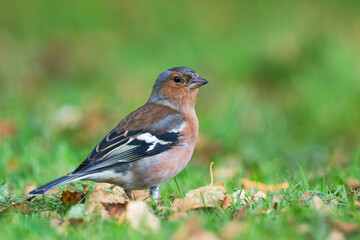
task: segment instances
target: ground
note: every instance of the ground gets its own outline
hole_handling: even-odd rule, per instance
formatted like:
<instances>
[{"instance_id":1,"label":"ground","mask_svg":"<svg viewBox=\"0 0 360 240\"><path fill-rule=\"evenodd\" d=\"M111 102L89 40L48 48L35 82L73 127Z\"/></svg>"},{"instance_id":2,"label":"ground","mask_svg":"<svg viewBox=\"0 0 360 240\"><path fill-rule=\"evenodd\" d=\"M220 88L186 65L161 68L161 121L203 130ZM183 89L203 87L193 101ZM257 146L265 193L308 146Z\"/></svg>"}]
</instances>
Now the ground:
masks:
<instances>
[{"instance_id":1,"label":"ground","mask_svg":"<svg viewBox=\"0 0 360 240\"><path fill-rule=\"evenodd\" d=\"M360 221L358 188L360 176L360 113L359 30L358 3L342 3L334 1L251 2L233 1L212 2L206 1L187 1L177 4L166 1L134 3L127 1L76 1L51 2L38 0L33 2L6 2L6 8L0 8L0 168L0 222L4 238L49 239L70 236L75 239L136 238L146 235L148 239L171 238L178 239L203 236L208 238L277 239L358 239ZM151 222L159 222L159 227L152 230L144 226L137 230L128 216L133 216L125 199L116 197L117 205L106 205L113 216L105 218L99 212L85 213L97 186L90 182L81 182L59 188L57 192L25 201L27 190L74 170L86 157L91 150L120 120L147 100L156 77L162 70L183 65L193 68L210 83L200 89L196 108L200 127L198 143L190 164L175 178L160 186L161 198L158 205L150 200L136 208L144 210ZM187 193L211 183L210 165L213 161L213 181L224 184L214 203L209 205L204 197L195 210L181 211L173 206L176 199L187 199ZM61 197L67 189L82 196L73 200L75 204L68 203ZM261 187L265 195L261 198L254 197ZM247 186L248 180L258 183L254 188ZM210 185L200 196L213 191ZM224 197L231 206L224 209ZM110 195L118 192L108 189ZM241 188L247 192L241 197Z\"/></svg>"}]
</instances>

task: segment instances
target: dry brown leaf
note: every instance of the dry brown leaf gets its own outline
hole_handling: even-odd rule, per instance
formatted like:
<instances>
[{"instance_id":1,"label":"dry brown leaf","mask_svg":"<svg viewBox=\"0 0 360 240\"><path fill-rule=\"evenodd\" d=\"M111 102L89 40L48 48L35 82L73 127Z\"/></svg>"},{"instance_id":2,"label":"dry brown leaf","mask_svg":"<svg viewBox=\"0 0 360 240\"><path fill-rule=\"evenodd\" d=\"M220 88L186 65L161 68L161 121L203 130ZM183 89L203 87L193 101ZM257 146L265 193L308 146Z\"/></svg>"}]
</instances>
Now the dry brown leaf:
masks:
<instances>
[{"instance_id":1,"label":"dry brown leaf","mask_svg":"<svg viewBox=\"0 0 360 240\"><path fill-rule=\"evenodd\" d=\"M145 190L133 190L132 189L131 194L134 198L135 199L144 200L148 198L149 196L149 192Z\"/></svg>"},{"instance_id":2,"label":"dry brown leaf","mask_svg":"<svg viewBox=\"0 0 360 240\"><path fill-rule=\"evenodd\" d=\"M248 228L248 224L245 222L236 221L232 221L228 223L227 223L220 233L221 239L234 239L238 238L241 234L245 233L247 228Z\"/></svg>"},{"instance_id":3,"label":"dry brown leaf","mask_svg":"<svg viewBox=\"0 0 360 240\"><path fill-rule=\"evenodd\" d=\"M23 194L27 196L29 193L30 192L36 188L36 186L35 182L31 182L29 183L25 186L23 190Z\"/></svg>"},{"instance_id":4,"label":"dry brown leaf","mask_svg":"<svg viewBox=\"0 0 360 240\"><path fill-rule=\"evenodd\" d=\"M183 226L178 229L171 239L174 240L182 240L186 239L191 240L217 240L218 238L217 236L210 232L203 229L201 222L198 216L193 216L190 220L186 222Z\"/></svg>"},{"instance_id":5,"label":"dry brown leaf","mask_svg":"<svg viewBox=\"0 0 360 240\"><path fill-rule=\"evenodd\" d=\"M119 221L117 222L122 223L123 222L125 218L124 215L125 215L127 206L130 200L128 200L124 198L124 202L122 203L119 202L115 203L111 203L101 202L105 209L109 214L109 215L114 217Z\"/></svg>"},{"instance_id":6,"label":"dry brown leaf","mask_svg":"<svg viewBox=\"0 0 360 240\"><path fill-rule=\"evenodd\" d=\"M262 192L266 193L269 191L273 192L273 191L282 189L286 189L289 187L289 183L287 182L271 185L267 185L260 182L258 182L247 179L242 178L240 182L244 185L244 189L247 191L253 189L253 190L257 189L261 191Z\"/></svg>"},{"instance_id":7,"label":"dry brown leaf","mask_svg":"<svg viewBox=\"0 0 360 240\"><path fill-rule=\"evenodd\" d=\"M122 204L126 201L125 194L124 190L120 187L105 183L98 183L97 185L96 183L95 191L91 193L90 197L89 198L87 207L86 214L94 213L95 212L100 213L101 217L106 218L110 217L110 215L103 205L105 203L118 203Z\"/></svg>"},{"instance_id":8,"label":"dry brown leaf","mask_svg":"<svg viewBox=\"0 0 360 240\"><path fill-rule=\"evenodd\" d=\"M224 195L226 191L225 187L223 183L218 182L213 184L201 187L190 191L186 194L184 199L187 200L197 203L202 203L203 205L204 201L206 205L216 205L220 206L224 197Z\"/></svg>"},{"instance_id":9,"label":"dry brown leaf","mask_svg":"<svg viewBox=\"0 0 360 240\"><path fill-rule=\"evenodd\" d=\"M232 202L232 198L231 196L226 194L222 202L222 206L225 210L226 209L230 207Z\"/></svg>"},{"instance_id":10,"label":"dry brown leaf","mask_svg":"<svg viewBox=\"0 0 360 240\"><path fill-rule=\"evenodd\" d=\"M131 193L131 194L134 198L136 200L141 200L147 202L151 202L151 198L149 196L149 191L143 190L133 190ZM159 199L161 197L160 193L159 195Z\"/></svg>"},{"instance_id":11,"label":"dry brown leaf","mask_svg":"<svg viewBox=\"0 0 360 240\"><path fill-rule=\"evenodd\" d=\"M129 222L130 222L131 227L137 230L145 229L144 228L144 227L153 231L158 231L160 227L160 221L149 209L146 203L142 201L131 201L127 204L126 213L126 217Z\"/></svg>"},{"instance_id":12,"label":"dry brown leaf","mask_svg":"<svg viewBox=\"0 0 360 240\"><path fill-rule=\"evenodd\" d=\"M0 122L0 137L10 137L15 135L16 133L16 127L14 123L9 121L3 120L1 121Z\"/></svg>"},{"instance_id":13,"label":"dry brown leaf","mask_svg":"<svg viewBox=\"0 0 360 240\"><path fill-rule=\"evenodd\" d=\"M175 199L172 206L175 209L179 209L183 211L187 211L192 209L196 209L204 207L208 207L221 206L223 200L225 196L226 189L223 183L216 183L198 188L190 191L185 195L184 199Z\"/></svg>"},{"instance_id":14,"label":"dry brown leaf","mask_svg":"<svg viewBox=\"0 0 360 240\"><path fill-rule=\"evenodd\" d=\"M68 190L64 190L61 195L60 199L63 204L69 204L74 205L80 202L81 204L85 203L85 199L88 192L87 189L87 185L86 185L84 190L83 190L80 192L75 192L77 191L72 192Z\"/></svg>"},{"instance_id":15,"label":"dry brown leaf","mask_svg":"<svg viewBox=\"0 0 360 240\"><path fill-rule=\"evenodd\" d=\"M196 209L204 207L204 204L202 203L196 203L189 200L181 199L175 199L175 200L172 205L173 208L182 210L183 211L188 211L194 209ZM206 206L209 207L213 207L212 205L210 206Z\"/></svg>"},{"instance_id":16,"label":"dry brown leaf","mask_svg":"<svg viewBox=\"0 0 360 240\"><path fill-rule=\"evenodd\" d=\"M32 200L37 196L31 196L26 198L22 201L30 202L34 201Z\"/></svg>"}]
</instances>

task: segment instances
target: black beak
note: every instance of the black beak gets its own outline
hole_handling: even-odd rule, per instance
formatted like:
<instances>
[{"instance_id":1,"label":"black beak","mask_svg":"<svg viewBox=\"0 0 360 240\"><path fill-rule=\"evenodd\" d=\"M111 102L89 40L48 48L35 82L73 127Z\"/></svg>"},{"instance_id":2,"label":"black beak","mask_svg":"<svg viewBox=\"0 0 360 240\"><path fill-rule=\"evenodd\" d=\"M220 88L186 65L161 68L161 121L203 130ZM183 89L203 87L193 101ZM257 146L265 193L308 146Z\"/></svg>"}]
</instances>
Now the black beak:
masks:
<instances>
[{"instance_id":1,"label":"black beak","mask_svg":"<svg viewBox=\"0 0 360 240\"><path fill-rule=\"evenodd\" d=\"M203 85L207 84L208 82L208 81L199 77L197 77L193 78L190 82L189 87L191 89L195 89L201 87Z\"/></svg>"}]
</instances>

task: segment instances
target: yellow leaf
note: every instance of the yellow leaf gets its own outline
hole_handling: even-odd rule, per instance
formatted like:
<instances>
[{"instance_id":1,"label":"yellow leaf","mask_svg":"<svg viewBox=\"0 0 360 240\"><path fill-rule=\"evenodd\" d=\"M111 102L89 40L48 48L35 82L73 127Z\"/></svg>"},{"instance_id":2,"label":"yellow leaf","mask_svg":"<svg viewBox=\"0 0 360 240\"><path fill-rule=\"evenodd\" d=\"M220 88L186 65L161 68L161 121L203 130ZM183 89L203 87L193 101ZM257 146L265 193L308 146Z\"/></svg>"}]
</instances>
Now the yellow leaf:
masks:
<instances>
[{"instance_id":1,"label":"yellow leaf","mask_svg":"<svg viewBox=\"0 0 360 240\"><path fill-rule=\"evenodd\" d=\"M268 191L272 192L276 190L285 189L286 189L289 187L289 183L287 182L285 182L273 185L267 185L260 182L254 181L247 179L242 178L240 182L244 185L244 189L247 191L251 189L257 189L266 194Z\"/></svg>"}]
</instances>

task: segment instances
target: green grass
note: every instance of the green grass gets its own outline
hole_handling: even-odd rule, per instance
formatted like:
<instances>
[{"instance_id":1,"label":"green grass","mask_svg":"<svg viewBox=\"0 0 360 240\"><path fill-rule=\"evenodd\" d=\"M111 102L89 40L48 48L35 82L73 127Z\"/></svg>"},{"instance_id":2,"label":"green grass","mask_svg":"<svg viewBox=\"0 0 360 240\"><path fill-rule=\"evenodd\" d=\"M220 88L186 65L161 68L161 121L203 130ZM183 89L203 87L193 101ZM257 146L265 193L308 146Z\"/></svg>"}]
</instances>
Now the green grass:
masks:
<instances>
[{"instance_id":1,"label":"green grass","mask_svg":"<svg viewBox=\"0 0 360 240\"><path fill-rule=\"evenodd\" d=\"M198 147L189 165L177 178L164 184L160 190L161 196L167 196L163 204L170 208L172 201L168 196L175 194L183 196L190 190L210 183L208 167L211 161L215 162L214 168L236 169L236 176L214 178L225 184L229 194L241 188L240 179L247 178L269 184L289 181L290 189L275 193L288 201L280 202L278 210L263 214L272 204L270 199L250 207L238 221L247 225L239 238L248 239L270 238L279 239L323 239L336 229L336 220L360 224L359 211L354 205L355 197L347 185L347 178L360 179L360 110L359 32L358 3L339 3L335 1L250 2L240 1L187 1L177 4L166 1L147 2L111 1L48 1L38 0L29 2L0 2L7 7L0 8L0 122L11 122L16 128L15 136L0 137L0 183L8 182L9 196L0 199L1 207L23 199L23 188L32 181L39 185L69 172L77 167L93 147L117 122L146 101L156 77L164 69L181 65L192 67L210 83L200 89L197 105L201 136L205 136L205 144ZM41 212L49 209L66 218L70 207L63 205L57 197L36 198L31 206L34 210L30 215L15 212L0 215L3 239L65 238ZM169 212L151 208L161 220L161 231L147 238L170 238L191 219L198 217L202 227L219 237L225 225L237 217L243 206L235 205L227 210L219 209L195 211L187 218L169 222ZM102 239L118 237L131 238L143 237L141 233L130 229L128 224L120 225L114 220L103 220L96 216L84 216L84 224L66 227L67 235L76 238ZM336 199L340 202L337 213L326 214L299 202L304 191L315 193L326 201ZM59 120L66 109L75 117L72 124ZM350 239L358 239L360 231L345 236Z\"/></svg>"}]
</instances>

